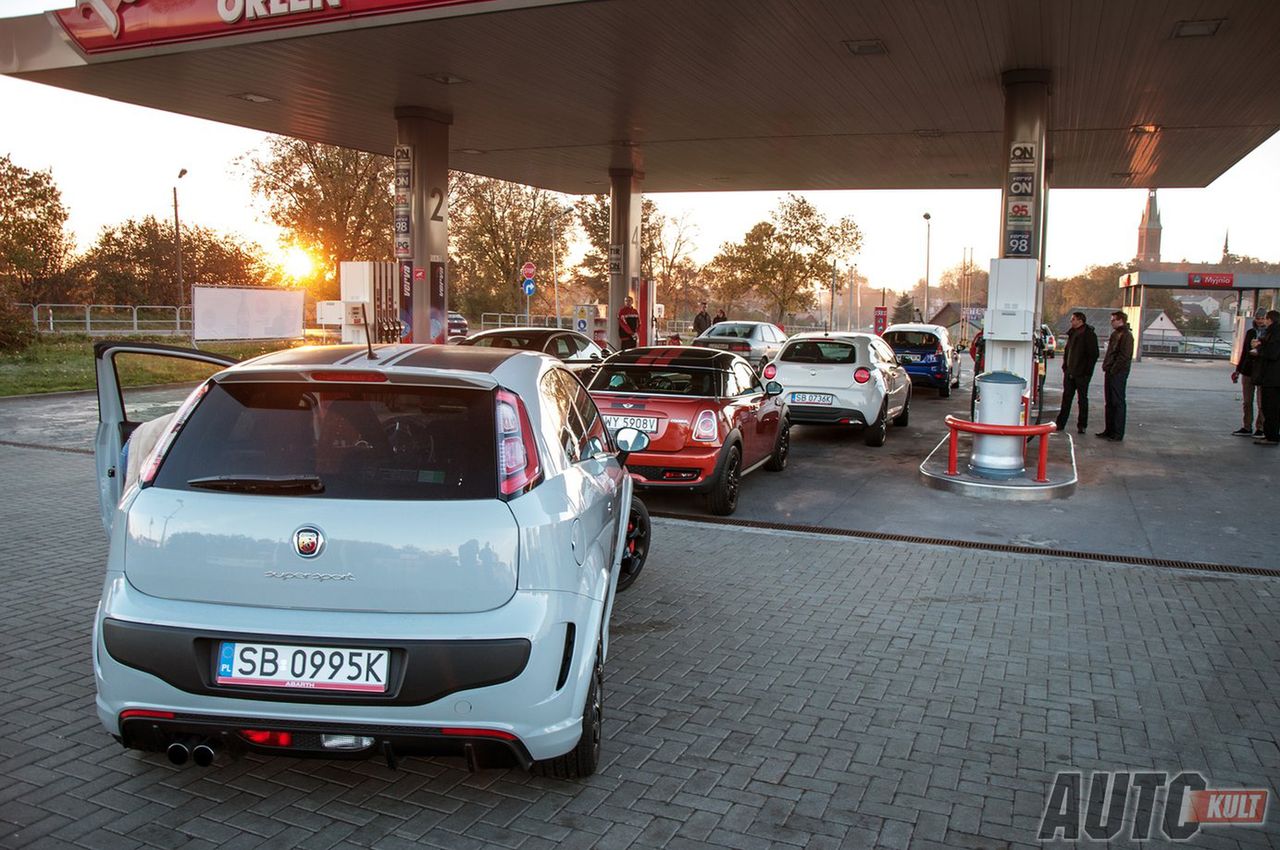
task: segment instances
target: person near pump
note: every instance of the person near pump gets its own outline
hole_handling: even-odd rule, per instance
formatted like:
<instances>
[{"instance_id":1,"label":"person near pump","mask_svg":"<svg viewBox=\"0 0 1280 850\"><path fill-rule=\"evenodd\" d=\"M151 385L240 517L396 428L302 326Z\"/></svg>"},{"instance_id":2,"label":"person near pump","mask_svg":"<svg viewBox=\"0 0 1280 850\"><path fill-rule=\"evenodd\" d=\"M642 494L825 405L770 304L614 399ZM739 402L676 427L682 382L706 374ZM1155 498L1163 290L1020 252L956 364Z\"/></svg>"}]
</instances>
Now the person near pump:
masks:
<instances>
[{"instance_id":1,"label":"person near pump","mask_svg":"<svg viewBox=\"0 0 1280 850\"><path fill-rule=\"evenodd\" d=\"M980 328L975 335L969 347L969 352L974 363L974 371L975 377L985 371L985 344L984 331Z\"/></svg>"},{"instance_id":2,"label":"person near pump","mask_svg":"<svg viewBox=\"0 0 1280 850\"><path fill-rule=\"evenodd\" d=\"M1274 446L1280 443L1280 323L1280 311L1270 310L1265 315L1262 322L1265 329L1251 344L1253 350L1257 352L1258 363L1255 373L1255 381L1261 388L1261 402L1263 418L1264 436L1254 438L1255 444Z\"/></svg>"},{"instance_id":3,"label":"person near pump","mask_svg":"<svg viewBox=\"0 0 1280 850\"><path fill-rule=\"evenodd\" d=\"M1134 338L1125 312L1115 310L1111 315L1112 330L1103 362L1105 407L1104 412L1105 426L1103 431L1098 432L1095 436L1117 442L1123 440L1125 432L1127 383L1134 351Z\"/></svg>"},{"instance_id":4,"label":"person near pump","mask_svg":"<svg viewBox=\"0 0 1280 850\"><path fill-rule=\"evenodd\" d=\"M722 306L713 318L711 323L716 324L727 321L727 316L724 308Z\"/></svg>"},{"instance_id":5,"label":"person near pump","mask_svg":"<svg viewBox=\"0 0 1280 850\"><path fill-rule=\"evenodd\" d=\"M639 313L633 305L633 300L632 296L625 296L623 305L618 314L619 341L621 350L626 350L636 347L640 318Z\"/></svg>"},{"instance_id":6,"label":"person near pump","mask_svg":"<svg viewBox=\"0 0 1280 850\"><path fill-rule=\"evenodd\" d=\"M707 311L707 303L704 301L700 303L700 310L694 318L693 323L693 330L694 336L699 336L711 326L712 322L711 316Z\"/></svg>"},{"instance_id":7,"label":"person near pump","mask_svg":"<svg viewBox=\"0 0 1280 850\"><path fill-rule=\"evenodd\" d=\"M1241 349L1240 360L1235 366L1231 376L1232 383L1241 383L1243 395L1242 404L1243 426L1232 433L1238 436L1264 436L1264 417L1261 400L1261 386L1256 383L1256 372L1259 365L1257 351L1253 346L1254 339L1262 339L1266 331L1265 310L1257 310L1254 316L1252 325L1246 332ZM1257 397L1257 417L1254 416L1255 396Z\"/></svg>"},{"instance_id":8,"label":"person near pump","mask_svg":"<svg viewBox=\"0 0 1280 850\"><path fill-rule=\"evenodd\" d=\"M1064 431L1070 418L1073 401L1078 398L1077 431L1081 434L1086 433L1088 422L1088 396L1089 384L1099 357L1099 345L1095 329L1087 323L1084 312L1076 311L1071 314L1070 327L1062 358L1063 381L1062 402L1056 421L1057 431Z\"/></svg>"}]
</instances>

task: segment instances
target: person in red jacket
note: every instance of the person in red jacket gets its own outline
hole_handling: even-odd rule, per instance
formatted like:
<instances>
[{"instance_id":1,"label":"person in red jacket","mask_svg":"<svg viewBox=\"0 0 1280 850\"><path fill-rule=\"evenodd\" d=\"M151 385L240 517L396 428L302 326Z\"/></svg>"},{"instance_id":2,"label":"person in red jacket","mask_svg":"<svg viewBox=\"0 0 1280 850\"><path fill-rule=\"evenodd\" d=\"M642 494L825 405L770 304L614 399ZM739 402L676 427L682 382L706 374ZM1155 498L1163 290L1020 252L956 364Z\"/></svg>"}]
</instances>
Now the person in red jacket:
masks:
<instances>
[{"instance_id":1,"label":"person in red jacket","mask_svg":"<svg viewBox=\"0 0 1280 850\"><path fill-rule=\"evenodd\" d=\"M633 305L633 300L631 296L625 296L623 307L619 310L618 317L619 338L621 350L627 350L636 347L640 320L639 313Z\"/></svg>"}]
</instances>

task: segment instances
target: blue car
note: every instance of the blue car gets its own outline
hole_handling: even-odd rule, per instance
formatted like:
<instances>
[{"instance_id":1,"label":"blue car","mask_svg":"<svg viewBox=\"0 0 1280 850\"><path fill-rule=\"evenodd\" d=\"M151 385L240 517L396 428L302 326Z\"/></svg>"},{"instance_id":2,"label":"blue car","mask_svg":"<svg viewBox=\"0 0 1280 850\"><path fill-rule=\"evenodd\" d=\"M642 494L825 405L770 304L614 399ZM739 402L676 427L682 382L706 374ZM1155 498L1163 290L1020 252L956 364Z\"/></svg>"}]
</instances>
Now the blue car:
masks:
<instances>
[{"instance_id":1,"label":"blue car","mask_svg":"<svg viewBox=\"0 0 1280 850\"><path fill-rule=\"evenodd\" d=\"M958 373L955 354L946 328L939 325L912 323L890 325L883 334L884 341L890 345L910 376L913 385L936 387L941 398L949 397L951 388L958 383Z\"/></svg>"}]
</instances>

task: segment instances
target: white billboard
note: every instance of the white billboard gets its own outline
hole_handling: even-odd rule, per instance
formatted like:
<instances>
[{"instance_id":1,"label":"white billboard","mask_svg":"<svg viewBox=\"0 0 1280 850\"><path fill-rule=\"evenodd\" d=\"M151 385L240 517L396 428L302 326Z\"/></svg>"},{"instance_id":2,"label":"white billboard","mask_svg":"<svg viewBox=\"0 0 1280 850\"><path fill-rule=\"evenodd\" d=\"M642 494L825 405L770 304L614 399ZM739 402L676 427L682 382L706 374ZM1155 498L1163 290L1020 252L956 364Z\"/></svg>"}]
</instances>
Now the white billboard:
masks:
<instances>
[{"instance_id":1,"label":"white billboard","mask_svg":"<svg viewBox=\"0 0 1280 850\"><path fill-rule=\"evenodd\" d=\"M198 340L298 339L303 337L303 306L304 296L302 290L244 287L194 286L193 291L193 339Z\"/></svg>"}]
</instances>

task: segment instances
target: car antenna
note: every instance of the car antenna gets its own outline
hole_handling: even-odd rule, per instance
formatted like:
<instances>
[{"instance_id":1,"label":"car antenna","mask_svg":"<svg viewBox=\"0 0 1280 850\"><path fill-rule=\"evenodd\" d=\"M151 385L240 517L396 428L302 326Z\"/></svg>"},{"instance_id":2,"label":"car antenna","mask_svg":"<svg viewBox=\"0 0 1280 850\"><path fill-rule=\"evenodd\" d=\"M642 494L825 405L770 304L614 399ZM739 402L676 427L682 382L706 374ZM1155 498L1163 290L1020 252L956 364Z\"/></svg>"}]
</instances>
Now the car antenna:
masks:
<instances>
[{"instance_id":1,"label":"car antenna","mask_svg":"<svg viewBox=\"0 0 1280 850\"><path fill-rule=\"evenodd\" d=\"M365 330L366 340L368 352L367 359L374 360L378 359L372 348L371 338L365 303L361 302L360 307L362 320Z\"/></svg>"}]
</instances>

